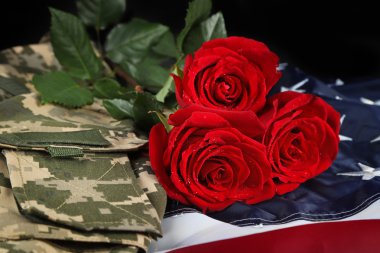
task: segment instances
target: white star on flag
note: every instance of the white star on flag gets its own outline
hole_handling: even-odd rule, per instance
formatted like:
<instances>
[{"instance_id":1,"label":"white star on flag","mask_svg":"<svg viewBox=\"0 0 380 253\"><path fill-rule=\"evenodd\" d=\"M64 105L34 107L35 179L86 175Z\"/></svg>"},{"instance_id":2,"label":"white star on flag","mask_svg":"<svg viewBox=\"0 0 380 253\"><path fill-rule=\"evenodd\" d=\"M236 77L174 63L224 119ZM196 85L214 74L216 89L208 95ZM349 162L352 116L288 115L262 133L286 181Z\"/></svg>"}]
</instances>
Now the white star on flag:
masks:
<instances>
[{"instance_id":1,"label":"white star on flag","mask_svg":"<svg viewBox=\"0 0 380 253\"><path fill-rule=\"evenodd\" d=\"M288 65L288 63L284 62L285 63L280 63L277 68L277 71L281 71L285 70Z\"/></svg>"},{"instance_id":2,"label":"white star on flag","mask_svg":"<svg viewBox=\"0 0 380 253\"><path fill-rule=\"evenodd\" d=\"M338 78L337 80L336 78L335 85L336 86L343 86L344 85L344 81L342 81L342 80Z\"/></svg>"},{"instance_id":3,"label":"white star on flag","mask_svg":"<svg viewBox=\"0 0 380 253\"><path fill-rule=\"evenodd\" d=\"M352 141L354 140L350 137L345 136L343 135L339 135L340 142L341 141ZM346 116L347 115L343 114L340 119L340 121L341 127L343 124L343 122Z\"/></svg>"},{"instance_id":4,"label":"white star on flag","mask_svg":"<svg viewBox=\"0 0 380 253\"><path fill-rule=\"evenodd\" d=\"M307 90L299 89L299 88L306 84L309 80L308 78L304 79L303 81L299 82L292 86L288 88L289 87L286 87L282 86L281 88L281 92L288 91L293 91L301 93L305 92Z\"/></svg>"},{"instance_id":5,"label":"white star on flag","mask_svg":"<svg viewBox=\"0 0 380 253\"><path fill-rule=\"evenodd\" d=\"M360 100L362 103L370 105L380 105L380 100L378 100L374 101L364 97L361 97Z\"/></svg>"},{"instance_id":6,"label":"white star on flag","mask_svg":"<svg viewBox=\"0 0 380 253\"><path fill-rule=\"evenodd\" d=\"M372 143L380 141L380 135L370 141L370 143Z\"/></svg>"},{"instance_id":7,"label":"white star on flag","mask_svg":"<svg viewBox=\"0 0 380 253\"><path fill-rule=\"evenodd\" d=\"M363 170L361 171L356 171L340 173L337 173L337 175L350 176L361 176L362 178L362 180L370 180L375 177L380 176L380 168L374 168L361 163L358 163L359 167Z\"/></svg>"}]
</instances>

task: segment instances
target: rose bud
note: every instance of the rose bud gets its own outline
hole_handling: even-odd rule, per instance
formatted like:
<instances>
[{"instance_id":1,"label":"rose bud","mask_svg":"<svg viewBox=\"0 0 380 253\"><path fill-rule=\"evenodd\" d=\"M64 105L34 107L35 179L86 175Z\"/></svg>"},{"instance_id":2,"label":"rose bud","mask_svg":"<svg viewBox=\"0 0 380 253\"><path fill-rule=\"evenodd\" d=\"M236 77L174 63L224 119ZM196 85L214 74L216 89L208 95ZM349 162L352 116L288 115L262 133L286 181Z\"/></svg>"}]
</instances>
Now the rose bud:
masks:
<instances>
[{"instance_id":1,"label":"rose bud","mask_svg":"<svg viewBox=\"0 0 380 253\"><path fill-rule=\"evenodd\" d=\"M328 169L334 160L338 152L340 121L339 113L322 99L313 95L289 91L277 94L271 97L268 101L266 106L259 116L266 127L266 131L263 138L262 143L267 146L267 155L272 167L278 194L282 194L292 191L302 183Z\"/></svg>"},{"instance_id":2,"label":"rose bud","mask_svg":"<svg viewBox=\"0 0 380 253\"><path fill-rule=\"evenodd\" d=\"M199 104L211 108L220 108L230 110L251 110L255 112L264 106L268 92L279 79L282 74L276 70L278 63L278 57L268 49L266 45L260 42L250 39L242 37L229 37L221 39L215 39L204 43L199 50L194 53L194 56L188 55L186 59L183 74L183 78L173 75L176 86L176 93L177 101L180 107L185 107L191 104Z\"/></svg>"},{"instance_id":3,"label":"rose bud","mask_svg":"<svg viewBox=\"0 0 380 253\"><path fill-rule=\"evenodd\" d=\"M162 124L155 125L150 132L149 143L149 152L152 167L159 181L167 192L168 196L185 204L192 204L198 206L204 212L222 210L236 201L242 201L250 204L259 202L270 198L274 195L275 189L271 177L271 168L265 153L265 146L252 138L263 135L263 127L253 111L237 112L217 110L196 106L192 106L179 110L169 117L169 123L174 126L168 134Z\"/></svg>"}]
</instances>

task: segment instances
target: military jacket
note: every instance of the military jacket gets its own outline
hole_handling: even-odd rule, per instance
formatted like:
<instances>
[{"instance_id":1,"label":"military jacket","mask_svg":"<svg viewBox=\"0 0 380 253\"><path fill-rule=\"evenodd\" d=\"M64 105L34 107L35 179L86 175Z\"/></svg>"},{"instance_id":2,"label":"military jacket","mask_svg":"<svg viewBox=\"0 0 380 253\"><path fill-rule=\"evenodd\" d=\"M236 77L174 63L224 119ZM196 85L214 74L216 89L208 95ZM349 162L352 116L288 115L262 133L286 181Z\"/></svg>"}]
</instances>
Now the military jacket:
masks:
<instances>
[{"instance_id":1,"label":"military jacket","mask_svg":"<svg viewBox=\"0 0 380 253\"><path fill-rule=\"evenodd\" d=\"M0 248L1 252L146 252L152 242L162 235L160 223L162 219L166 203L166 195L151 170L149 160L144 151L147 141L146 137L137 134L132 121L126 120L118 121L110 117L97 100L93 105L78 109L71 109L49 104L42 105L37 94L29 82L34 74L60 69L47 42L42 44L11 48L0 53Z\"/></svg>"}]
</instances>

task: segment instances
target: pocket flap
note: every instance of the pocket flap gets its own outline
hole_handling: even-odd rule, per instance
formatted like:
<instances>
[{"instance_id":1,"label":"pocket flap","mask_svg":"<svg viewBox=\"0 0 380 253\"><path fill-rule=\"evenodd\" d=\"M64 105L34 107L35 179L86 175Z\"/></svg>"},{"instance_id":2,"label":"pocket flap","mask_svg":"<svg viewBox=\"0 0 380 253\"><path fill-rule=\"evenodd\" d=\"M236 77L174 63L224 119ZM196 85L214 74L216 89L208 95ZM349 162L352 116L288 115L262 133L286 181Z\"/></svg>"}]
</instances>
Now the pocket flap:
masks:
<instances>
[{"instance_id":1,"label":"pocket flap","mask_svg":"<svg viewBox=\"0 0 380 253\"><path fill-rule=\"evenodd\" d=\"M62 132L26 132L8 133L4 133L0 134L0 144L5 144L19 146L41 146L53 144L69 145L90 146L108 146L112 144L105 139L102 135L99 130L91 129L89 130L74 131Z\"/></svg>"},{"instance_id":2,"label":"pocket flap","mask_svg":"<svg viewBox=\"0 0 380 253\"><path fill-rule=\"evenodd\" d=\"M22 144L24 149L33 146L33 150L37 150L46 151L46 146L51 145L61 146L63 145L80 146L84 152L107 152L136 150L147 143L146 138L136 136L134 132L133 121L127 120L118 121L109 116L98 103L94 103L91 107L87 106L80 109L70 109L50 104L40 105L36 94L24 94L0 102L1 121L0 119L0 134L6 133L15 135L6 135L2 137L2 145L0 140L0 146L14 149L19 148ZM101 139L98 135L102 135Z\"/></svg>"},{"instance_id":3,"label":"pocket flap","mask_svg":"<svg viewBox=\"0 0 380 253\"><path fill-rule=\"evenodd\" d=\"M20 129L6 128L0 128L0 147L19 150L31 150L48 152L53 157L70 157L81 156L85 153L100 153L119 152L135 150L146 144L148 140L140 139L133 132L117 131L102 129L81 129L42 127L35 131L37 129L32 128L27 131L20 131ZM61 133L57 131L62 130Z\"/></svg>"},{"instance_id":4,"label":"pocket flap","mask_svg":"<svg viewBox=\"0 0 380 253\"><path fill-rule=\"evenodd\" d=\"M83 157L67 159L52 158L40 152L28 151L19 151L3 150L7 162L13 191L23 213L42 219L47 219L51 221L82 230L89 231L95 230L148 232L160 236L160 220L157 213L146 194L138 186L127 156L123 154L87 154Z\"/></svg>"}]
</instances>

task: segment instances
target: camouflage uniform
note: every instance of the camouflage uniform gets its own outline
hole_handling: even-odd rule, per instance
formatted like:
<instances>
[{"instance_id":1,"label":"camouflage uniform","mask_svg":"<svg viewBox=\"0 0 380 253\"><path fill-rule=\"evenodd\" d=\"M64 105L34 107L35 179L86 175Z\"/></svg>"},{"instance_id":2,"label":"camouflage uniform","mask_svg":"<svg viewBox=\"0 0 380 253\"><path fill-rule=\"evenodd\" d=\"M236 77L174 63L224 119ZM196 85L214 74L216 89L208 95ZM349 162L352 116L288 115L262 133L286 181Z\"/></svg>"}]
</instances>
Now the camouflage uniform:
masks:
<instances>
[{"instance_id":1,"label":"camouflage uniform","mask_svg":"<svg viewBox=\"0 0 380 253\"><path fill-rule=\"evenodd\" d=\"M166 203L166 194L153 175L147 158L136 154L148 141L135 135L131 120L116 121L107 114L97 101L92 105L76 110L72 110L49 104L40 106L38 97L28 82L34 74L61 68L53 57L49 43L29 46L11 48L0 53L0 148L1 152L0 157L0 252L87 252L143 252L147 250L151 242L161 235L160 223L162 219Z\"/></svg>"}]
</instances>

